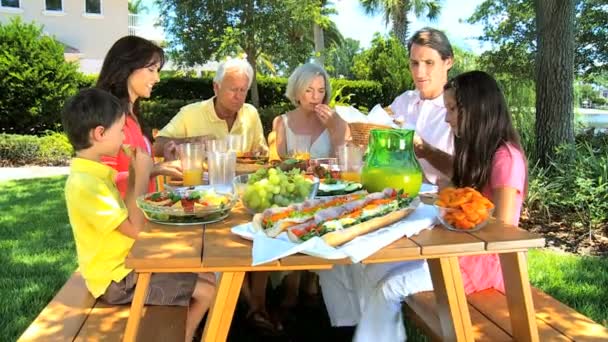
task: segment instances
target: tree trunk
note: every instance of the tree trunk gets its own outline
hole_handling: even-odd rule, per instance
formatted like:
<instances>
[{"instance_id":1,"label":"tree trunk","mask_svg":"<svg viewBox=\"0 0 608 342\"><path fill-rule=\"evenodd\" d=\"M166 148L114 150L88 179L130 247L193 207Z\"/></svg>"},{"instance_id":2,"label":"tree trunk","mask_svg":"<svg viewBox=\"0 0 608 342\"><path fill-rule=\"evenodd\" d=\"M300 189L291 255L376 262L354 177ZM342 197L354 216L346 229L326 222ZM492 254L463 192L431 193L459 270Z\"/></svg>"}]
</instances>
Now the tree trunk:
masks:
<instances>
[{"instance_id":1,"label":"tree trunk","mask_svg":"<svg viewBox=\"0 0 608 342\"><path fill-rule=\"evenodd\" d=\"M258 86L257 81L257 51L255 39L255 32L253 29L254 25L249 25L249 23L255 20L254 5L254 0L245 1L244 17L245 27L252 27L246 31L246 40L243 49L247 55L247 59L253 69L253 77L250 90L251 90L251 102L257 109L260 106Z\"/></svg>"},{"instance_id":2,"label":"tree trunk","mask_svg":"<svg viewBox=\"0 0 608 342\"><path fill-rule=\"evenodd\" d=\"M325 49L324 40L324 32L322 28L316 23L314 23L313 26L314 41L315 49L316 60L319 65L324 66L324 47Z\"/></svg>"},{"instance_id":3,"label":"tree trunk","mask_svg":"<svg viewBox=\"0 0 608 342\"><path fill-rule=\"evenodd\" d=\"M257 60L255 50L251 51L246 51L247 55L247 60L251 65L253 69L253 78L250 90L251 90L251 101L253 105L258 109L260 105L259 97L259 93L257 81Z\"/></svg>"},{"instance_id":4,"label":"tree trunk","mask_svg":"<svg viewBox=\"0 0 608 342\"><path fill-rule=\"evenodd\" d=\"M404 47L407 47L407 43L408 39L407 34L408 25L407 14L411 7L411 2L402 0L396 3L393 7L391 11L392 30L394 34Z\"/></svg>"},{"instance_id":5,"label":"tree trunk","mask_svg":"<svg viewBox=\"0 0 608 342\"><path fill-rule=\"evenodd\" d=\"M556 147L563 143L574 143L573 118L573 104L574 98L573 89L574 67L574 40L575 0L534 0L536 16L537 36L536 74L536 153L542 166L546 166L554 155Z\"/></svg>"}]
</instances>

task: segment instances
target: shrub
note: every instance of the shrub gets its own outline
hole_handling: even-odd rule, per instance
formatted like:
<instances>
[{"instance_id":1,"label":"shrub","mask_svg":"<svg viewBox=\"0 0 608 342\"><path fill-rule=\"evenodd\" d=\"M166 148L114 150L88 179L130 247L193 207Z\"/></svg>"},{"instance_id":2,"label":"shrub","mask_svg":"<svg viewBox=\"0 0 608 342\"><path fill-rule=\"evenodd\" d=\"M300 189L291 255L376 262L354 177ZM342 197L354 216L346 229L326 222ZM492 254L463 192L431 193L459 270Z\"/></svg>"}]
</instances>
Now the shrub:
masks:
<instances>
[{"instance_id":1,"label":"shrub","mask_svg":"<svg viewBox=\"0 0 608 342\"><path fill-rule=\"evenodd\" d=\"M272 129L272 123L275 117L282 114L294 109L294 106L289 102L283 102L279 103L265 107L263 107L258 110L260 117L264 130L266 138L271 131Z\"/></svg>"},{"instance_id":2,"label":"shrub","mask_svg":"<svg viewBox=\"0 0 608 342\"><path fill-rule=\"evenodd\" d=\"M142 128L147 134L149 130L154 128L161 129L174 117L183 106L201 100L189 100L175 99L169 100L165 99L163 100L152 100L142 101L140 104L140 110L144 127Z\"/></svg>"},{"instance_id":3,"label":"shrub","mask_svg":"<svg viewBox=\"0 0 608 342\"><path fill-rule=\"evenodd\" d=\"M366 107L370 108L379 102L383 107L390 104L399 94L408 89L413 89L413 83L409 70L409 62L407 50L393 35L386 37L376 33L372 41L370 48L355 56L352 71L358 79L373 80L380 82L382 89L381 96L368 99L366 103L370 101L374 102L371 106L367 103Z\"/></svg>"},{"instance_id":4,"label":"shrub","mask_svg":"<svg viewBox=\"0 0 608 342\"><path fill-rule=\"evenodd\" d=\"M154 87L152 95L152 100L171 99L188 100L192 102L199 100L198 101L212 97L214 95L212 83L212 78L207 78L174 77L161 79L159 83Z\"/></svg>"},{"instance_id":5,"label":"shrub","mask_svg":"<svg viewBox=\"0 0 608 342\"><path fill-rule=\"evenodd\" d=\"M527 204L533 208L542 209L546 213L575 214L574 219L591 231L602 225L607 229L608 219L608 134L593 136L578 136L576 145L564 145L558 150L555 158L545 170L534 166L530 171L530 183Z\"/></svg>"},{"instance_id":6,"label":"shrub","mask_svg":"<svg viewBox=\"0 0 608 342\"><path fill-rule=\"evenodd\" d=\"M0 165L20 166L33 164L40 165L66 165L73 154L73 150L66 137L63 133L51 132L47 132L47 134L41 137L30 135L0 134Z\"/></svg>"},{"instance_id":7,"label":"shrub","mask_svg":"<svg viewBox=\"0 0 608 342\"><path fill-rule=\"evenodd\" d=\"M62 44L51 37L43 35L41 27L31 24L24 23L17 17L8 24L0 24L0 90L0 126L3 132L26 133L40 133L50 128L55 128L59 122L60 111L65 99L76 91L80 78L76 65L65 62L63 54L64 48Z\"/></svg>"},{"instance_id":8,"label":"shrub","mask_svg":"<svg viewBox=\"0 0 608 342\"><path fill-rule=\"evenodd\" d=\"M212 97L214 94L211 76L207 76L203 78L190 78L174 77L162 79L154 88L152 96L152 100L156 101L170 99L189 100L191 102L198 101ZM383 99L383 93L382 86L379 82L361 80L357 81L340 79L331 79L332 89L337 89L344 86L343 93L345 95L352 94L351 99L351 104L367 108L371 108L378 103L382 103ZM260 107L262 108L277 105L288 101L284 94L285 94L287 83L287 78L275 77L258 76L257 80L260 97ZM250 103L251 99L246 99Z\"/></svg>"}]
</instances>

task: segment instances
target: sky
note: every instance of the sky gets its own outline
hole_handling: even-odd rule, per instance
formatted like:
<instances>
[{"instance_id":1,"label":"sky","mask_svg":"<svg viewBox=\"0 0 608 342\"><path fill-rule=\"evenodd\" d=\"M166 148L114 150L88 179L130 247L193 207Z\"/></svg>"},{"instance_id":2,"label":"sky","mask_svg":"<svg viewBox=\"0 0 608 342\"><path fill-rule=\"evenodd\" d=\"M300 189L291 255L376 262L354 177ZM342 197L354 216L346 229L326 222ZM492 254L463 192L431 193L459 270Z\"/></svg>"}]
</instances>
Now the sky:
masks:
<instances>
[{"instance_id":1,"label":"sky","mask_svg":"<svg viewBox=\"0 0 608 342\"><path fill-rule=\"evenodd\" d=\"M425 18L419 19L410 15L410 26L408 30L410 34L425 26L430 26L444 31L452 43L478 54L489 48L476 40L482 33L482 25L471 25L464 22L473 13L475 9L484 0L470 0L466 1L456 0L443 0L441 13L438 19L434 21L429 21ZM372 16L366 15L360 5L358 0L333 0L333 4L339 14L331 16L343 36L354 39L359 41L361 46L365 48L369 47L375 32L388 33L391 25L385 25L382 12ZM150 9L150 16L142 23L145 28L145 33L140 35L150 39L155 39L163 36L162 29L153 27L153 17L158 16L158 10L154 7L154 0L144 0L145 5Z\"/></svg>"}]
</instances>

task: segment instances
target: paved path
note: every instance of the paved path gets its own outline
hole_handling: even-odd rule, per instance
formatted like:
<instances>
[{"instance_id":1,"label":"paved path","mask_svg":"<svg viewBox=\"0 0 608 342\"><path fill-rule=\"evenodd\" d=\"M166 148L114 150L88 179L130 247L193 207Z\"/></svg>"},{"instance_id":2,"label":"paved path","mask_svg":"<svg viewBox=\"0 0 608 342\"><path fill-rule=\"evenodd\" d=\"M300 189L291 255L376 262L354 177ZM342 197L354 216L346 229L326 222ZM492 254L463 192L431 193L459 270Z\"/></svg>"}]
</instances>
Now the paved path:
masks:
<instances>
[{"instance_id":1,"label":"paved path","mask_svg":"<svg viewBox=\"0 0 608 342\"><path fill-rule=\"evenodd\" d=\"M43 177L48 177L62 175L67 175L69 172L69 167L51 167L31 166L26 167L4 167L0 168L0 181L6 181L16 179L38 178Z\"/></svg>"}]
</instances>

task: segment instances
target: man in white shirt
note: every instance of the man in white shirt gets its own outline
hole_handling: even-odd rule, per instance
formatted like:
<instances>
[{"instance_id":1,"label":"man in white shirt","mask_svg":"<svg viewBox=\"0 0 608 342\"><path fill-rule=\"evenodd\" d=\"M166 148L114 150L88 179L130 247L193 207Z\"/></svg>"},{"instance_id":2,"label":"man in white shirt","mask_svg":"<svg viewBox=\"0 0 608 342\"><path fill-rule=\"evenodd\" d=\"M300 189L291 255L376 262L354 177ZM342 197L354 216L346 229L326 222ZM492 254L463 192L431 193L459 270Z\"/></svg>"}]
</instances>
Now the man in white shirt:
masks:
<instances>
[{"instance_id":1,"label":"man in white shirt","mask_svg":"<svg viewBox=\"0 0 608 342\"><path fill-rule=\"evenodd\" d=\"M404 341L405 334L401 312L401 302L408 295L419 292L433 290L428 267L425 261L366 265L334 266L333 270L319 272L321 287L332 325L337 326L358 324L354 341ZM451 176L451 155L453 151L453 137L450 126L445 122L446 111L443 99L443 88L447 81L447 74L453 63L453 52L447 37L440 31L429 28L423 28L414 34L408 44L410 67L416 90L407 91L395 99L390 107L398 120L403 122L403 127L416 129L415 149L427 181L435 184L441 181L448 181Z\"/></svg>"}]
</instances>

